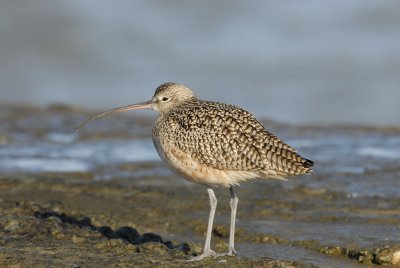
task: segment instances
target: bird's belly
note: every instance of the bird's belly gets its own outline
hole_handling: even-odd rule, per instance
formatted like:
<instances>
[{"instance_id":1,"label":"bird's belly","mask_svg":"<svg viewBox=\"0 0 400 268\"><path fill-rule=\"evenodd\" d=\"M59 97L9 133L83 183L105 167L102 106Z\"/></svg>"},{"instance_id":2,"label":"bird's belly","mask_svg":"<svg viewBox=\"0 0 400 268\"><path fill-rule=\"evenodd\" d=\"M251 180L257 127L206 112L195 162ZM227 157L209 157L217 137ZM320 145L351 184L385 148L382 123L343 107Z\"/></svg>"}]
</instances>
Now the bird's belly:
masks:
<instances>
[{"instance_id":1,"label":"bird's belly","mask_svg":"<svg viewBox=\"0 0 400 268\"><path fill-rule=\"evenodd\" d=\"M258 177L258 176L255 172L249 171L221 170L199 163L191 157L191 155L167 144L162 144L158 141L155 141L154 144L161 158L172 168L188 180L193 182L210 186L223 186L227 187L238 184L242 181Z\"/></svg>"}]
</instances>

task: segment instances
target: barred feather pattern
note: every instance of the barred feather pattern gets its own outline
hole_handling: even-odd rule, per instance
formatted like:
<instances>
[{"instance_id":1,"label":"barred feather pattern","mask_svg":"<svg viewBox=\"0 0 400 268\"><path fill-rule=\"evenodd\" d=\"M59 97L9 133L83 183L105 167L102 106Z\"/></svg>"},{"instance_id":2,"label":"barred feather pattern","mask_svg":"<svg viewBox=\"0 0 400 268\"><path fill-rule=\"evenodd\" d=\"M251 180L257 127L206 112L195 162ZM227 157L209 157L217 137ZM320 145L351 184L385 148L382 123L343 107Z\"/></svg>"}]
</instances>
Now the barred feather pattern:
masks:
<instances>
[{"instance_id":1,"label":"barred feather pattern","mask_svg":"<svg viewBox=\"0 0 400 268\"><path fill-rule=\"evenodd\" d=\"M250 113L236 106L215 102L200 100L195 97L192 97L165 112L161 112L153 129L153 141L157 150L162 158L168 158L168 152L178 151L188 156L197 164L217 170L244 172L249 177L254 175L261 178L283 178L312 172L312 161L303 158L291 147L276 136L267 131L261 123Z\"/></svg>"}]
</instances>

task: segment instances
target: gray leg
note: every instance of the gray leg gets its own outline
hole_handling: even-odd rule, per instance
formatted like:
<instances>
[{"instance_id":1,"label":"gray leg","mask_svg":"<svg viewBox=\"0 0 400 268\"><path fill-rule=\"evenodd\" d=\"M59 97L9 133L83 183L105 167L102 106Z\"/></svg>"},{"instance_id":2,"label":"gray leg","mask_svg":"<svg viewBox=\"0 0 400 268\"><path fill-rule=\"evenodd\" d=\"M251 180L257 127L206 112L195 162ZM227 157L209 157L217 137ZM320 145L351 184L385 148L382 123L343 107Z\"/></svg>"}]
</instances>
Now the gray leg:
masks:
<instances>
[{"instance_id":1,"label":"gray leg","mask_svg":"<svg viewBox=\"0 0 400 268\"><path fill-rule=\"evenodd\" d=\"M235 194L232 187L230 187L230 191L231 197L230 201L231 213L230 233L229 238L229 247L227 255L229 256L233 256L238 254L234 248L235 224L236 220L236 214L238 202L239 200Z\"/></svg>"},{"instance_id":2,"label":"gray leg","mask_svg":"<svg viewBox=\"0 0 400 268\"><path fill-rule=\"evenodd\" d=\"M213 190L211 188L207 188L208 194L209 194L210 210L208 225L205 244L204 247L203 252L201 255L191 258L190 261L198 261L211 256L215 257L218 255L213 251L212 251L210 246L211 242L211 238L212 232L213 222L217 205L217 199L215 195Z\"/></svg>"}]
</instances>

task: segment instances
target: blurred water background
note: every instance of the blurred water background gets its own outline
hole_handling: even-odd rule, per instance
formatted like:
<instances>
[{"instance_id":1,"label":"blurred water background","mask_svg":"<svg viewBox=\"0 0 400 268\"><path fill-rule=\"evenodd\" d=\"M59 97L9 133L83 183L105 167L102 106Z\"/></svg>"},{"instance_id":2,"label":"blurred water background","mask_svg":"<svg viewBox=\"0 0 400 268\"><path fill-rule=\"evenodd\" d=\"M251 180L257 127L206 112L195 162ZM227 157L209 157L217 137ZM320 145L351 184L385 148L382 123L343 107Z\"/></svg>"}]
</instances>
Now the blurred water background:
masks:
<instances>
[{"instance_id":1,"label":"blurred water background","mask_svg":"<svg viewBox=\"0 0 400 268\"><path fill-rule=\"evenodd\" d=\"M400 1L353 0L323 1L319 0L297 1L122 1L79 0L37 1L21 0L17 1L1 1L0 9L0 103L25 103L40 105L58 103L99 110L150 99L157 85L166 81L180 82L192 87L200 97L239 105L261 117L289 123L304 124L349 124L383 126L400 124Z\"/></svg>"}]
</instances>

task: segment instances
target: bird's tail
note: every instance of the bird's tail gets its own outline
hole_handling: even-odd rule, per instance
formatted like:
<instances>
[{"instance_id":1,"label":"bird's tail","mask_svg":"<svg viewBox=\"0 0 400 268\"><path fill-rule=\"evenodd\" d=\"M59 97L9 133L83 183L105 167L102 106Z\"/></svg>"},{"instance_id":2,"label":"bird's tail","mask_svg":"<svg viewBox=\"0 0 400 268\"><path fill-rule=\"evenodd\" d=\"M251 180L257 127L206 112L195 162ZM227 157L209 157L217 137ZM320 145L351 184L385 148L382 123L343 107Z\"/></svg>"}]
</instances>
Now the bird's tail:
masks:
<instances>
[{"instance_id":1,"label":"bird's tail","mask_svg":"<svg viewBox=\"0 0 400 268\"><path fill-rule=\"evenodd\" d=\"M314 162L308 159L305 159L304 157L304 162L302 162L303 167L311 169L311 167L315 166L314 165Z\"/></svg>"}]
</instances>

